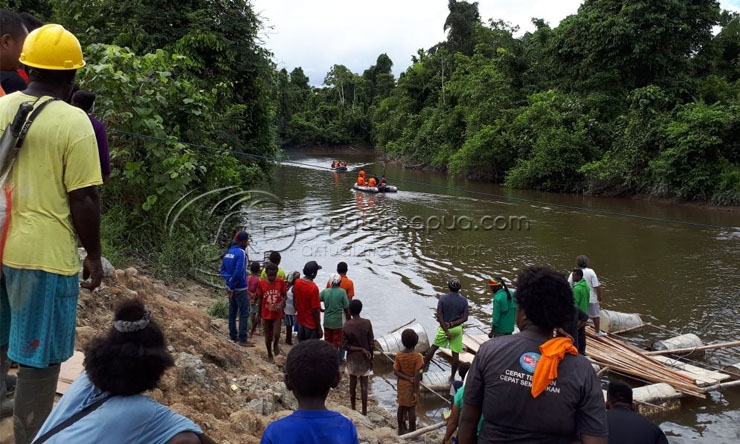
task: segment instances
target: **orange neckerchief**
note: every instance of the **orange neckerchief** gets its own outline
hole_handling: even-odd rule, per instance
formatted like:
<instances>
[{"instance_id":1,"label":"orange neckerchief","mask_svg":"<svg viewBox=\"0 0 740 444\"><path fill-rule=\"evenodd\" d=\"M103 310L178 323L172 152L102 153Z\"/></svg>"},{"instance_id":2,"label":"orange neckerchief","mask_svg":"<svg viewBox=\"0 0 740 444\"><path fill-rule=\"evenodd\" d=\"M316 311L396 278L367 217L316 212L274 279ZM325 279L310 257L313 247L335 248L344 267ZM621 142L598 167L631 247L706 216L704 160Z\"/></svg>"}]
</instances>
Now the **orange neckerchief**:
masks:
<instances>
[{"instance_id":1,"label":"orange neckerchief","mask_svg":"<svg viewBox=\"0 0 740 444\"><path fill-rule=\"evenodd\" d=\"M571 339L563 337L557 337L547 341L539 347L541 354L539 361L537 362L532 381L531 393L534 398L538 397L557 376L557 371L560 361L564 358L566 353L577 355L579 351L574 347Z\"/></svg>"}]
</instances>

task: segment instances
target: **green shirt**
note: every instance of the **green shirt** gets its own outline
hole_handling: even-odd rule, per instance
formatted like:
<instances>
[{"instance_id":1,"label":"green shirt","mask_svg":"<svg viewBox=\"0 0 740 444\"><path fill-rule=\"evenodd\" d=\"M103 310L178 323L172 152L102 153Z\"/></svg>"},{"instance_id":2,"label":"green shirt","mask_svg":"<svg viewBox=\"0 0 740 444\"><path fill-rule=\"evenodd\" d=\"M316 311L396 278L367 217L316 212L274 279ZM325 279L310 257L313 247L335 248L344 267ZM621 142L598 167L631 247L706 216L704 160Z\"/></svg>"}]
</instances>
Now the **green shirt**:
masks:
<instances>
[{"instance_id":1,"label":"green shirt","mask_svg":"<svg viewBox=\"0 0 740 444\"><path fill-rule=\"evenodd\" d=\"M588 313L589 300L590 296L590 291L588 286L585 280L582 279L575 283L572 289L573 293L574 301L575 305L585 312Z\"/></svg>"},{"instance_id":2,"label":"green shirt","mask_svg":"<svg viewBox=\"0 0 740 444\"><path fill-rule=\"evenodd\" d=\"M332 287L324 289L320 293L320 301L324 303L325 310L324 313L324 328L331 329L341 329L343 325L342 313L344 309L349 308L349 300L346 291L340 287Z\"/></svg>"},{"instance_id":3,"label":"green shirt","mask_svg":"<svg viewBox=\"0 0 740 444\"><path fill-rule=\"evenodd\" d=\"M466 387L462 386L456 393L453 400L453 404L457 407L460 415L462 414L463 403L464 389ZM477 426L476 435L480 435L481 428L484 421L484 417L481 413L481 416Z\"/></svg>"},{"instance_id":4,"label":"green shirt","mask_svg":"<svg viewBox=\"0 0 740 444\"><path fill-rule=\"evenodd\" d=\"M494 335L509 334L513 333L515 324L516 314L516 301L514 297L514 290L508 290L511 294L511 299L509 299L506 290L502 288L494 294L493 303L492 324L494 328Z\"/></svg>"}]
</instances>

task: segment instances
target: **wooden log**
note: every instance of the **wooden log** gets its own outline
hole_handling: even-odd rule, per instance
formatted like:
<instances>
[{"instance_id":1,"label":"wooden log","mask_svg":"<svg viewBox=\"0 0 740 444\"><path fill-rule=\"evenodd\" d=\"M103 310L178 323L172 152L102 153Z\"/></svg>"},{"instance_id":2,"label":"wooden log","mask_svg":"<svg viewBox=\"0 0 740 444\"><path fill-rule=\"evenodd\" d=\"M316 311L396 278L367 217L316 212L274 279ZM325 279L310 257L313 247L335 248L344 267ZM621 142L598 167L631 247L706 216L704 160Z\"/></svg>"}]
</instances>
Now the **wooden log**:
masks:
<instances>
[{"instance_id":1,"label":"wooden log","mask_svg":"<svg viewBox=\"0 0 740 444\"><path fill-rule=\"evenodd\" d=\"M730 342L725 342L694 347L685 348L669 350L661 350L647 351L643 353L648 356L653 355L676 354L690 353L696 351L713 349L722 348L735 347L740 346L740 341L728 341Z\"/></svg>"},{"instance_id":2,"label":"wooden log","mask_svg":"<svg viewBox=\"0 0 740 444\"><path fill-rule=\"evenodd\" d=\"M420 436L428 432L436 430L441 428L445 426L447 422L443 421L438 423L418 429L416 431L405 434L398 437L406 440Z\"/></svg>"}]
</instances>

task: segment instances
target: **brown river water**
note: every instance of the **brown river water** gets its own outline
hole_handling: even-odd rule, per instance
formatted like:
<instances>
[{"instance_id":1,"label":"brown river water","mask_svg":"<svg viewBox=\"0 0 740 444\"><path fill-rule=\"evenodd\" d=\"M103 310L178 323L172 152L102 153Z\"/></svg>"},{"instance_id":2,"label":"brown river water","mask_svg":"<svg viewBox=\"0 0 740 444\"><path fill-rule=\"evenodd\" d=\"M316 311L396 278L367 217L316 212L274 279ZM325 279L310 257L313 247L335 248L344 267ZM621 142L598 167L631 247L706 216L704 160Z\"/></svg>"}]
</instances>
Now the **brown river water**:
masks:
<instances>
[{"instance_id":1,"label":"brown river water","mask_svg":"<svg viewBox=\"0 0 740 444\"><path fill-rule=\"evenodd\" d=\"M254 237L250 250L251 259L261 259L264 250L282 250L284 270L301 270L306 261L315 260L323 266L316 281L323 285L341 260L349 264L349 277L355 282L356 296L364 302L363 316L372 320L377 337L413 319L422 323L431 339L437 327L432 314L449 276L458 276L471 306L471 318L466 327L472 334L490 329L491 297L486 281L491 276L503 276L513 280L523 267L543 263L563 272L573 269L576 255L587 254L604 288L603 309L642 314L643 321L677 333L696 333L704 342L740 340L740 211L642 200L602 198L513 190L377 161L373 153L342 154L351 172L335 173L328 168L332 159L329 155L290 153L291 161L275 168L272 185L262 188L275 196L248 211L248 225ZM711 393L708 400L682 399L681 409L652 417L675 443L740 443L740 387ZM372 195L351 190L360 165L370 173L387 175L389 184L399 186L399 193ZM371 391L381 404L395 409L392 369L379 358ZM740 348L709 351L704 360L717 368L740 362ZM422 420L437 422L444 403L435 397L425 397L419 410ZM628 335L632 342L641 346L673 335L656 328Z\"/></svg>"}]
</instances>

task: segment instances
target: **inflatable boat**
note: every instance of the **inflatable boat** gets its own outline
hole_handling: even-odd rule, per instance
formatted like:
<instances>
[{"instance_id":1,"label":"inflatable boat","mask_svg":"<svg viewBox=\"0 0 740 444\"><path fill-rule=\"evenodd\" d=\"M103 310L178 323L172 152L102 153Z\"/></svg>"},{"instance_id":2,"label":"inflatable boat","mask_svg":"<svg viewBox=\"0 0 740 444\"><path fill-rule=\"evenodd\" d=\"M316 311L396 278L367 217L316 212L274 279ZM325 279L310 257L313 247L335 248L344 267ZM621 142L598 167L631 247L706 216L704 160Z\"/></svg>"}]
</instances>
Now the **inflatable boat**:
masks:
<instances>
[{"instance_id":1,"label":"inflatable boat","mask_svg":"<svg viewBox=\"0 0 740 444\"><path fill-rule=\"evenodd\" d=\"M394 186L375 187L365 186L361 186L356 183L353 185L353 189L359 191L370 193L394 193L398 191L398 188Z\"/></svg>"}]
</instances>

